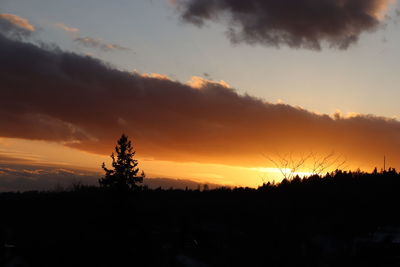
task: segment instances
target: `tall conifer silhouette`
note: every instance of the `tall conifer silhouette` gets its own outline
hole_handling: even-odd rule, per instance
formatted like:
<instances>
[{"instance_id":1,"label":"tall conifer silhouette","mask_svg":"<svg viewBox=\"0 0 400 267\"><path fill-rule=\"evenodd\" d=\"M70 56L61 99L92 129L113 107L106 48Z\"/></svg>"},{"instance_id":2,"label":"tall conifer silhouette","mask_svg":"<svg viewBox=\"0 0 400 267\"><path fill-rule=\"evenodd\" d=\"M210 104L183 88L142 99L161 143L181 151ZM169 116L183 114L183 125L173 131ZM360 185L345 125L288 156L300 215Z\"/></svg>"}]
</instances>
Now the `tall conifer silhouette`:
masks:
<instances>
[{"instance_id":1,"label":"tall conifer silhouette","mask_svg":"<svg viewBox=\"0 0 400 267\"><path fill-rule=\"evenodd\" d=\"M131 142L125 134L122 134L121 138L117 142L115 149L116 157L114 153L111 154L112 162L112 169L106 168L104 161L102 167L105 172L105 176L98 180L101 187L107 188L120 191L130 191L138 189L142 187L137 184L142 183L145 176L143 170L139 175L138 161L134 159L135 153L132 146Z\"/></svg>"}]
</instances>

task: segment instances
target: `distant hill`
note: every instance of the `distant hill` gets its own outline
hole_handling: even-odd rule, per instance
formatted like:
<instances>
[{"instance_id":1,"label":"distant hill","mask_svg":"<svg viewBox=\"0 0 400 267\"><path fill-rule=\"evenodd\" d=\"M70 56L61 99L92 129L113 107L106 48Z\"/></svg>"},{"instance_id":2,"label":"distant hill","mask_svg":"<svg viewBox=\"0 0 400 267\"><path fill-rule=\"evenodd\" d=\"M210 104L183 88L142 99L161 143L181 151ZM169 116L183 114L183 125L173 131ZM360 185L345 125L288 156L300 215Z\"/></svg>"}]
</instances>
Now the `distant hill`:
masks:
<instances>
[{"instance_id":1,"label":"distant hill","mask_svg":"<svg viewBox=\"0 0 400 267\"><path fill-rule=\"evenodd\" d=\"M6 164L0 164L0 192L25 191L32 191L36 190L41 191L53 190L60 191L70 189L75 184L94 185L98 185L98 180L102 175L102 173L92 172L84 170L46 166L26 166ZM177 189L197 189L200 185L201 189L205 184L194 181L185 179L161 178L150 178L144 178L144 184L153 189L158 188L168 189L172 188ZM208 183L207 186L211 189L222 186L217 184Z\"/></svg>"}]
</instances>

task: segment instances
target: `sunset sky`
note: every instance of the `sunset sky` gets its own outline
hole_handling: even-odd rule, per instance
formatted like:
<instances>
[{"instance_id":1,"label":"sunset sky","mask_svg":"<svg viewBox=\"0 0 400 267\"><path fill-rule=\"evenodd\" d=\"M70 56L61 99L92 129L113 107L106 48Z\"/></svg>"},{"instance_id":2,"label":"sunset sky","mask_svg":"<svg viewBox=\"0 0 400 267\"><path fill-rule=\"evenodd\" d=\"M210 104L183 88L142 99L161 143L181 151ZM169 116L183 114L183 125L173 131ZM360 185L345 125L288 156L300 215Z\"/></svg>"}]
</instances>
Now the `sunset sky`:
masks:
<instances>
[{"instance_id":1,"label":"sunset sky","mask_svg":"<svg viewBox=\"0 0 400 267\"><path fill-rule=\"evenodd\" d=\"M172 178L232 186L256 186L268 181L283 179L278 167L271 160L309 158L299 173L309 173L315 163L328 155L333 167L343 162L341 168L370 170L383 167L383 156L387 157L387 166L400 168L400 91L397 87L400 83L400 7L398 1L382 0L248 0L83 0L0 0L0 190L30 189L48 184L52 186L68 178L95 182L102 162L110 163L109 156L121 134L126 133L133 141L141 167L149 178Z\"/></svg>"}]
</instances>

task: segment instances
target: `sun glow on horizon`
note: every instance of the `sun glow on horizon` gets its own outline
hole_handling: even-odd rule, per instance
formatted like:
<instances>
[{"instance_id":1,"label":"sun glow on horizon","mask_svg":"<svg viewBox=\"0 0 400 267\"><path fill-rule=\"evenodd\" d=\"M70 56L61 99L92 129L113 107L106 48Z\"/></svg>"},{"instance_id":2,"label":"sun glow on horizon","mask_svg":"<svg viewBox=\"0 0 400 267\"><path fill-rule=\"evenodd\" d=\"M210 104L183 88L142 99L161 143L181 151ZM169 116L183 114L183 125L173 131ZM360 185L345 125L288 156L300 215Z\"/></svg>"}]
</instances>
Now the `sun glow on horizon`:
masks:
<instances>
[{"instance_id":1,"label":"sun glow on horizon","mask_svg":"<svg viewBox=\"0 0 400 267\"><path fill-rule=\"evenodd\" d=\"M219 184L222 186L243 186L256 187L260 185L265 181L264 176L268 174L268 181L278 181L282 179L278 169L274 168L257 168L219 164L190 162L180 162L140 158L140 153L138 153L139 167L145 171L148 177L163 178L186 179L205 184L208 183ZM10 138L0 138L0 163L7 164L24 164L28 166L51 166L75 168L101 173L102 171L100 167L103 161L108 165L112 163L109 155L99 155L67 147L59 143L43 141L38 141ZM110 154L114 148L110 146Z\"/></svg>"},{"instance_id":2,"label":"sun glow on horizon","mask_svg":"<svg viewBox=\"0 0 400 267\"><path fill-rule=\"evenodd\" d=\"M294 171L290 168L276 168L272 167L266 168L263 167L259 168L250 168L261 173L277 173L282 175L282 178L290 176L294 176L305 177L310 176L315 174L315 173L308 171Z\"/></svg>"}]
</instances>

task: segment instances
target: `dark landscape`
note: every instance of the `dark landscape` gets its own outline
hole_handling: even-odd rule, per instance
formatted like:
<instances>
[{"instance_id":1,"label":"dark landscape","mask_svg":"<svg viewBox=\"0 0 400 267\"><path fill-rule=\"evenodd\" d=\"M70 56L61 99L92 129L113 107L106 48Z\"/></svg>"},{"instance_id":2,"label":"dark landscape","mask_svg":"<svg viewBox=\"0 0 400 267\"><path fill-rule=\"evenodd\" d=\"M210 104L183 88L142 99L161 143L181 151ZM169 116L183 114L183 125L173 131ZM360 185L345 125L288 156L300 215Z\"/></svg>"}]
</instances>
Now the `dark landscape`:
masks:
<instances>
[{"instance_id":1,"label":"dark landscape","mask_svg":"<svg viewBox=\"0 0 400 267\"><path fill-rule=\"evenodd\" d=\"M0 267L348 267L400 267L400 34L400 0L56 0L0 0Z\"/></svg>"},{"instance_id":2,"label":"dark landscape","mask_svg":"<svg viewBox=\"0 0 400 267\"><path fill-rule=\"evenodd\" d=\"M399 204L400 174L391 169L387 171L370 173L337 171L323 177L315 176L302 179L298 178L275 185L265 184L257 189L243 188L221 188L213 190L143 190L127 193L112 192L96 187L76 186L73 190L66 192L45 192L1 193L0 198L1 222L2 264L15 261L25 262L25 266L397 266L400 262L400 225Z\"/></svg>"}]
</instances>

